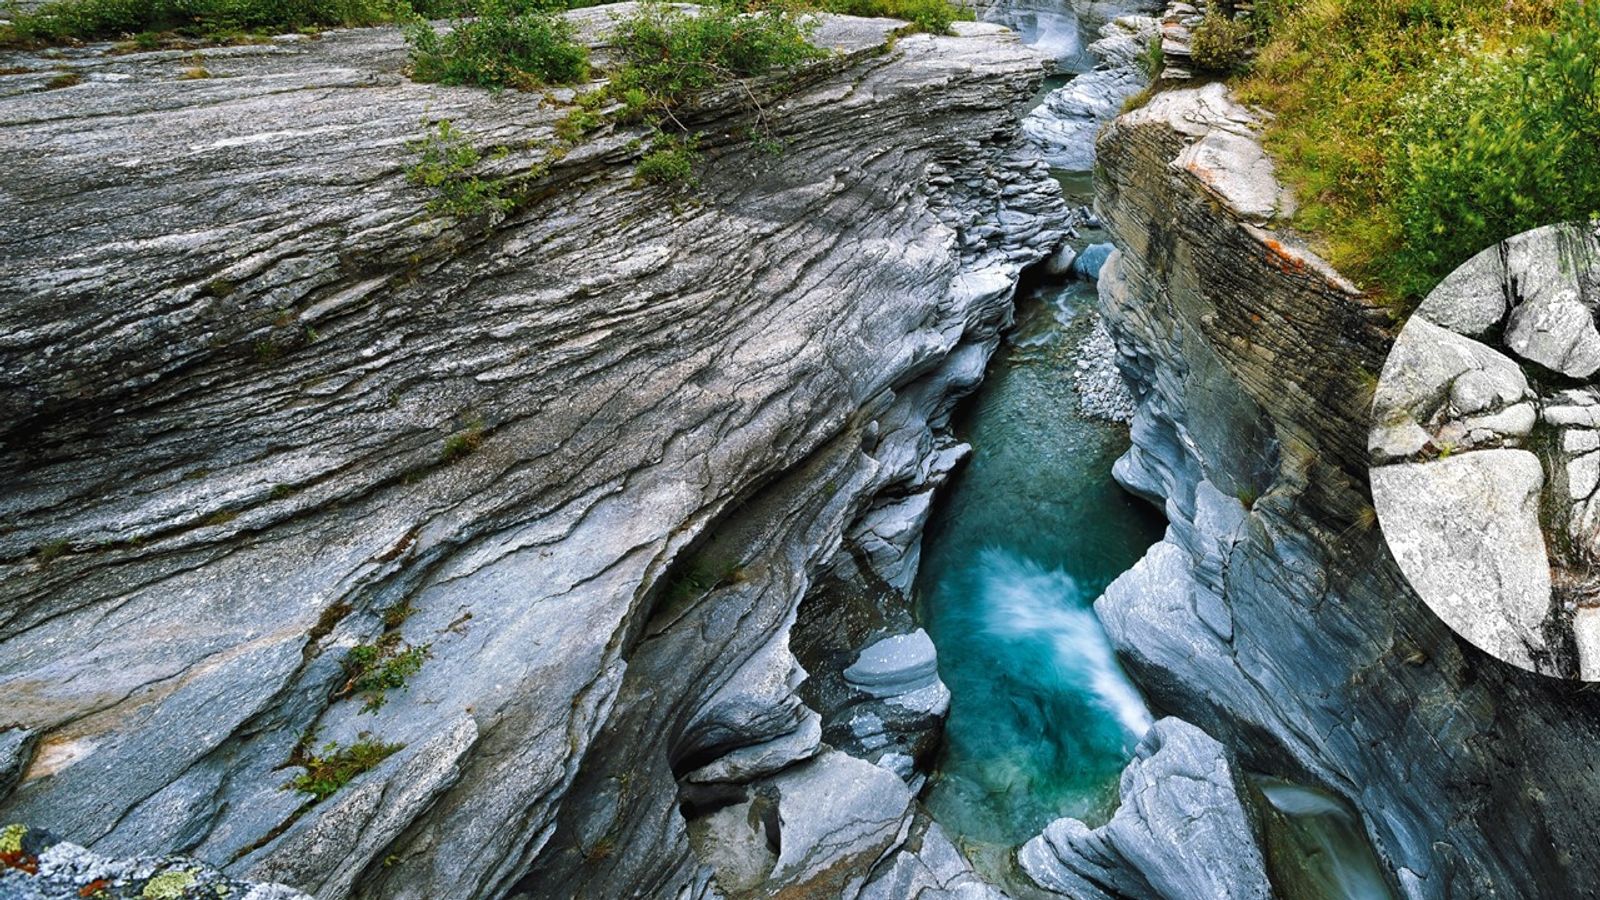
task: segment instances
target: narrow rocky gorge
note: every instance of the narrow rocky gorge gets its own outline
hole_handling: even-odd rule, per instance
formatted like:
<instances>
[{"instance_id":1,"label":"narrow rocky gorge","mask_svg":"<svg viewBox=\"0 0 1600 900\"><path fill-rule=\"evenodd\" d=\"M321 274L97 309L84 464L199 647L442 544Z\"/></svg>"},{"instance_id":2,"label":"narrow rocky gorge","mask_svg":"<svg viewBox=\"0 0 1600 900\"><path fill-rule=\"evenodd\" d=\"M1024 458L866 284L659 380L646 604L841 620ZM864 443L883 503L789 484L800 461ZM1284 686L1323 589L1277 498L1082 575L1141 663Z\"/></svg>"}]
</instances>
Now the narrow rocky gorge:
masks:
<instances>
[{"instance_id":1,"label":"narrow rocky gorge","mask_svg":"<svg viewBox=\"0 0 1600 900\"><path fill-rule=\"evenodd\" d=\"M1193 9L985 4L981 16L1026 27L958 22L954 36L900 35L893 20L826 17L814 37L833 54L792 73L700 99L680 115L707 138L693 191L639 184L642 131L612 125L567 150L553 135L575 91L494 92L411 83L394 30L357 30L200 52L213 79L180 80L191 53L0 54L0 302L0 825L24 821L76 842L39 853L51 878L169 864L102 860L182 854L209 864L195 876L258 897L989 897L1322 897L1261 777L1321 790L1372 846L1381 892L1408 898L1600 895L1600 852L1591 835L1600 704L1589 691L1499 664L1452 633L1411 590L1376 527L1367 478L1373 386L1397 331L1389 313L1311 252L1288 225L1295 203L1259 140L1263 116L1182 67ZM922 802L951 698L912 603L923 532L940 490L971 451L951 430L956 404L983 380L1025 269L1069 270L1063 241L1079 223L1045 164L1096 171L1096 212L1117 247L1099 274L1099 352L1113 353L1135 401L1130 448L1114 476L1167 517L1166 536L1094 604L1123 663L1158 714L1124 773L1109 822L1059 819L1017 850L1011 884L988 883ZM404 171L440 119L491 148L484 176L526 186L506 216L435 216ZM405 648L420 663L401 688L355 691L349 661L356 648ZM375 764L322 795L294 789L317 755L364 744L384 748ZM1122 104L1145 87L1144 46L1167 42L1168 81L1138 110ZM1049 58L1086 71L1024 116ZM627 5L571 13L602 58L608 16ZM758 118L778 153L747 140ZM61 69L82 82L46 90Z\"/></svg>"},{"instance_id":2,"label":"narrow rocky gorge","mask_svg":"<svg viewBox=\"0 0 1600 900\"><path fill-rule=\"evenodd\" d=\"M1159 92L1147 106L1119 118L1099 139L1098 204L1120 248L1101 275L1101 307L1139 401L1131 451L1116 466L1119 481L1163 506L1170 524L1166 536L1096 604L1132 675L1159 707L1202 727L1243 767L1319 786L1355 804L1395 891L1405 897L1582 896L1599 890L1600 859L1583 835L1599 789L1587 762L1599 721L1592 693L1498 663L1452 633L1422 602L1399 571L1374 523L1366 480L1371 394L1394 332L1390 316L1308 250L1283 225L1294 204L1257 140L1261 119L1232 99L1223 84ZM1223 842L1189 852L1232 860L1235 848ZM1071 865L1077 857L1065 847L1045 863ZM1228 896L1253 895L1247 881Z\"/></svg>"}]
</instances>

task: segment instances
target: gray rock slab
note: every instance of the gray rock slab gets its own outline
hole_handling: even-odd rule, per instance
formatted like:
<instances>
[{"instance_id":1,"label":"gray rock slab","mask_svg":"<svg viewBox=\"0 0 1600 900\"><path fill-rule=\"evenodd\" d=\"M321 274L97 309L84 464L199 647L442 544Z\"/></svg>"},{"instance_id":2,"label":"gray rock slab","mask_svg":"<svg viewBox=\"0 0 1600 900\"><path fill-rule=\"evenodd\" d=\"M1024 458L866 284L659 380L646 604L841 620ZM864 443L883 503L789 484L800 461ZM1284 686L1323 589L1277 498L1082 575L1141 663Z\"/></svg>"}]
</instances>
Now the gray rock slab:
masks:
<instances>
[{"instance_id":1,"label":"gray rock slab","mask_svg":"<svg viewBox=\"0 0 1600 900\"><path fill-rule=\"evenodd\" d=\"M1551 594L1549 564L1539 518L1539 499L1545 476L1536 455L1522 450L1479 450L1429 462L1374 467L1371 474L1374 503L1389 548L1421 598L1459 634L1496 657L1527 667L1532 665L1531 652L1545 647L1540 625L1549 612Z\"/></svg>"},{"instance_id":2,"label":"gray rock slab","mask_svg":"<svg viewBox=\"0 0 1600 900\"><path fill-rule=\"evenodd\" d=\"M880 698L906 694L931 686L938 681L936 649L925 630L919 628L909 634L889 636L863 649L855 662L846 669L844 674L847 681L872 695Z\"/></svg>"}]
</instances>

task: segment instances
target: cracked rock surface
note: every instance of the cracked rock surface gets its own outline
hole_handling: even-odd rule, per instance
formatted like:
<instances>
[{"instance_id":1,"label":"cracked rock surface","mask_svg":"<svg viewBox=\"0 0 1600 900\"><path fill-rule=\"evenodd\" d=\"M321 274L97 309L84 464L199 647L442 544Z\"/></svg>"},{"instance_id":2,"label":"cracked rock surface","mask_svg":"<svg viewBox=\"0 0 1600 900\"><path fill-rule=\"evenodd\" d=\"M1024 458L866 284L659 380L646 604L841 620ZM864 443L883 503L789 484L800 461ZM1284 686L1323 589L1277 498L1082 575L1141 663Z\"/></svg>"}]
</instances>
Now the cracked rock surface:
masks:
<instances>
[{"instance_id":1,"label":"cracked rock surface","mask_svg":"<svg viewBox=\"0 0 1600 900\"><path fill-rule=\"evenodd\" d=\"M919 811L902 773L829 750L796 687L806 677L789 645L797 607L820 578L871 583L898 604L929 493L962 456L946 427L955 398L975 385L1005 323L1019 270L1051 254L1068 226L1056 184L1022 153L1015 110L1036 86L1043 63L1001 28L965 23L956 37L906 36L882 52L895 21L827 19L815 39L838 52L777 85L755 83L783 154L765 156L738 137L750 125L742 91L705 97L679 115L707 135L697 194L635 186L636 134L606 127L558 159L549 148L571 92L497 93L408 82L399 35L383 28L202 52L211 80L179 80L188 56L73 49L56 60L0 55L25 73L0 77L0 379L0 696L0 819L28 819L104 854L183 852L238 876L280 880L320 897L701 896L780 889L819 895L866 883L927 885L929 898L968 883L964 864ZM429 119L509 152L486 163L486 178L542 172L504 221L436 219L403 175ZM349 650L382 643L426 650L420 669L374 708L347 688ZM306 756L367 740L399 747L321 801L290 787ZM758 830L734 851L695 855L689 833L740 808ZM812 648L844 659L907 625L892 618ZM56 65L83 75L76 87L41 90ZM603 7L575 14L593 34L607 21Z\"/></svg>"}]
</instances>

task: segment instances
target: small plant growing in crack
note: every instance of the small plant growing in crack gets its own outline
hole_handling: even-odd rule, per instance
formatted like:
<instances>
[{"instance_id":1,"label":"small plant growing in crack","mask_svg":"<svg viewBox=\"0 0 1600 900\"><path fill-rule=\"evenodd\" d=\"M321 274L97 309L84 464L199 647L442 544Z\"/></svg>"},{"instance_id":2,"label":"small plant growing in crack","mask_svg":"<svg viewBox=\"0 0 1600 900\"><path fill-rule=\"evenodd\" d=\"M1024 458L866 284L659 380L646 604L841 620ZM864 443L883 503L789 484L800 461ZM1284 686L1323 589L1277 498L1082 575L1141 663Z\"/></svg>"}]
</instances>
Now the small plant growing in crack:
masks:
<instances>
[{"instance_id":1,"label":"small plant growing in crack","mask_svg":"<svg viewBox=\"0 0 1600 900\"><path fill-rule=\"evenodd\" d=\"M484 433L484 426L479 422L474 422L445 439L441 451L441 462L448 464L465 457L476 451L481 445Z\"/></svg>"},{"instance_id":2,"label":"small plant growing in crack","mask_svg":"<svg viewBox=\"0 0 1600 900\"><path fill-rule=\"evenodd\" d=\"M307 733L291 755L290 764L303 767L306 771L290 782L288 787L313 796L313 802L320 802L331 796L359 775L371 770L388 757L403 748L404 744L373 741L367 733L362 733L354 743L345 746L329 741L319 750L314 750L315 730Z\"/></svg>"},{"instance_id":3,"label":"small plant growing in crack","mask_svg":"<svg viewBox=\"0 0 1600 900\"><path fill-rule=\"evenodd\" d=\"M375 712L385 704L388 691L406 687L408 680L419 671L426 660L431 657L430 645L411 646L405 643L398 632L388 632L374 644L362 644L351 648L344 662L346 681L339 692L339 696L361 695L364 699L362 712Z\"/></svg>"},{"instance_id":4,"label":"small plant growing in crack","mask_svg":"<svg viewBox=\"0 0 1600 900\"><path fill-rule=\"evenodd\" d=\"M508 194L508 178L483 178L474 171L485 157L465 135L448 120L441 120L424 138L408 145L421 159L406 169L407 180L412 184L430 190L434 195L426 207L431 214L468 218L486 214L495 220L503 217L515 204Z\"/></svg>"}]
</instances>

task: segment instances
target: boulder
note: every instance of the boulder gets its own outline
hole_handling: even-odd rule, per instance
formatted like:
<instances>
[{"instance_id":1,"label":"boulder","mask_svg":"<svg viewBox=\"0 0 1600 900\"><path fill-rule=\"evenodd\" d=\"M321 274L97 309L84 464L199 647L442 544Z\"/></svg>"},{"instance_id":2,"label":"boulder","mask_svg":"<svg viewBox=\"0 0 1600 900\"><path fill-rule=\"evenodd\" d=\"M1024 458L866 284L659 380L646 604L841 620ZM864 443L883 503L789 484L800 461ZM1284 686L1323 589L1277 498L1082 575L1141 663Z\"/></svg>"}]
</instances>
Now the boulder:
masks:
<instances>
[{"instance_id":1,"label":"boulder","mask_svg":"<svg viewBox=\"0 0 1600 900\"><path fill-rule=\"evenodd\" d=\"M1505 338L1506 345L1523 358L1572 378L1586 378L1600 370L1600 330L1596 329L1593 309L1581 299L1576 290L1565 290L1555 294L1526 299L1512 310Z\"/></svg>"},{"instance_id":2,"label":"boulder","mask_svg":"<svg viewBox=\"0 0 1600 900\"><path fill-rule=\"evenodd\" d=\"M1371 473L1374 504L1390 550L1421 598L1458 634L1499 658L1531 668L1534 652L1546 647L1541 627L1550 610L1551 592L1549 565L1539 516L1544 474L1538 458L1532 452L1505 449L1473 451L1430 462L1376 466Z\"/></svg>"},{"instance_id":3,"label":"boulder","mask_svg":"<svg viewBox=\"0 0 1600 900\"><path fill-rule=\"evenodd\" d=\"M1195 726L1176 718L1163 718L1147 732L1120 781L1121 804L1109 822L1093 830L1074 818L1058 819L1020 849L1017 860L1028 877L1051 894L1081 900L1111 900L1124 897L1142 900L1265 900L1274 896L1267 874L1256 817L1246 806L1242 777L1223 746Z\"/></svg>"},{"instance_id":4,"label":"boulder","mask_svg":"<svg viewBox=\"0 0 1600 900\"><path fill-rule=\"evenodd\" d=\"M1401 332L1384 365L1372 403L1373 426L1368 447L1377 463L1409 458L1430 443L1453 450L1486 444L1502 444L1528 436L1537 417L1528 380L1516 362L1486 345L1415 316Z\"/></svg>"}]
</instances>

